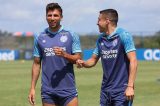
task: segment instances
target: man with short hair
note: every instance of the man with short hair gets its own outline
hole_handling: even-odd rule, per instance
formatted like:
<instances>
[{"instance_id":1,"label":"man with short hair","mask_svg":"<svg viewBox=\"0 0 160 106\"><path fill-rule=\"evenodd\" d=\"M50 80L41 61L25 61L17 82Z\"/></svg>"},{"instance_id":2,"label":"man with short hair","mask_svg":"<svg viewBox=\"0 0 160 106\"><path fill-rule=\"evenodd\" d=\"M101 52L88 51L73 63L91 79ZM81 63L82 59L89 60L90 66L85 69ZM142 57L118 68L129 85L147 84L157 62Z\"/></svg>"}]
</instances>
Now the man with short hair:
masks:
<instances>
[{"instance_id":1,"label":"man with short hair","mask_svg":"<svg viewBox=\"0 0 160 106\"><path fill-rule=\"evenodd\" d=\"M43 106L78 106L78 96L76 87L75 83L75 79L73 65L76 61L76 60L81 58L81 50L79 36L74 33L70 31L65 29L60 23L63 17L62 12L62 8L60 7L58 3L51 3L47 5L46 10L46 19L48 23L49 27L44 30L39 36L36 36L34 43L34 59L32 67L32 78L30 91L28 99L32 106L33 105L35 104L35 89L36 85L40 72L41 64L42 66L42 77L41 94L42 102Z\"/></svg>"},{"instance_id":2,"label":"man with short hair","mask_svg":"<svg viewBox=\"0 0 160 106\"><path fill-rule=\"evenodd\" d=\"M82 67L89 68L95 66L100 57L101 59L103 70L103 78L101 88L100 101L100 105L103 106L131 106L133 98L134 98L134 83L136 76L137 66L137 62L135 48L133 40L131 34L129 33L125 30L121 28L117 27L118 18L118 14L116 10L112 9L101 10L100 12L97 25L98 25L99 29L100 35L97 41L95 51L94 49L93 54L91 58L86 61L81 60L77 60L77 66L81 68Z\"/></svg>"}]
</instances>

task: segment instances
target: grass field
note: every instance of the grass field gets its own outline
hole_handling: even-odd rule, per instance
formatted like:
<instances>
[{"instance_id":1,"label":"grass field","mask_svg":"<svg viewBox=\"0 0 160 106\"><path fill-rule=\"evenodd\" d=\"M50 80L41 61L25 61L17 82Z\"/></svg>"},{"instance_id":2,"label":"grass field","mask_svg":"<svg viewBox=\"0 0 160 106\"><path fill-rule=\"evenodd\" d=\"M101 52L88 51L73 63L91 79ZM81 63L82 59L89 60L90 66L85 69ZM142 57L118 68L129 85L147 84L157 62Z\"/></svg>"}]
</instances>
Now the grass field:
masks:
<instances>
[{"instance_id":1,"label":"grass field","mask_svg":"<svg viewBox=\"0 0 160 106\"><path fill-rule=\"evenodd\" d=\"M32 62L30 61L14 61L16 62L10 61L12 62L0 62L0 106L30 106L27 99L30 85L31 73L31 68ZM135 94L136 94L134 102L134 106L160 106L160 62L157 62L151 61L149 62L139 62L137 77L135 86ZM75 68L75 70L77 86L79 93L79 106L99 106L99 95L101 82L102 72L101 64L99 62L94 68L86 69L79 69ZM37 85L36 100L36 106L41 106L40 91L40 80L39 80Z\"/></svg>"}]
</instances>

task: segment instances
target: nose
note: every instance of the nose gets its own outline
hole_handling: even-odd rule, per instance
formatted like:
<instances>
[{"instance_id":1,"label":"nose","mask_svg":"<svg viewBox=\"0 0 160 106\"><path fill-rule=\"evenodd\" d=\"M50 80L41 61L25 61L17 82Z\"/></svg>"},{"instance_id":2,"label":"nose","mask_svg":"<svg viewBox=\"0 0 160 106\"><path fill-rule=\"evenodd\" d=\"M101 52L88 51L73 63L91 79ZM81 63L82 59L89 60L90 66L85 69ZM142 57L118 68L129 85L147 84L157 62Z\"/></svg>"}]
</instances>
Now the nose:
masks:
<instances>
[{"instance_id":1,"label":"nose","mask_svg":"<svg viewBox=\"0 0 160 106\"><path fill-rule=\"evenodd\" d=\"M99 25L99 23L97 22L98 27Z\"/></svg>"},{"instance_id":2,"label":"nose","mask_svg":"<svg viewBox=\"0 0 160 106\"><path fill-rule=\"evenodd\" d=\"M54 16L51 16L51 20L54 20Z\"/></svg>"}]
</instances>

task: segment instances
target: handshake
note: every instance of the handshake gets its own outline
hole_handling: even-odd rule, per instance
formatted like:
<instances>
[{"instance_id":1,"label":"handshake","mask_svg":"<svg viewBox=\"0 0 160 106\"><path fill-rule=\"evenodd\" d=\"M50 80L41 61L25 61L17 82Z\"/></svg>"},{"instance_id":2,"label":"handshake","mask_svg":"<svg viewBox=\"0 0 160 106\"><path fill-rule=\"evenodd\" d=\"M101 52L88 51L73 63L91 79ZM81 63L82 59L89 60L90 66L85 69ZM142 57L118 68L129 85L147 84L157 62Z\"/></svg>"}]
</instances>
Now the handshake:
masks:
<instances>
[{"instance_id":1,"label":"handshake","mask_svg":"<svg viewBox=\"0 0 160 106\"><path fill-rule=\"evenodd\" d=\"M90 68L96 65L96 64L99 59L100 58L95 55L94 55L89 59L85 61L80 59L79 58L76 62L77 68L83 68L81 67Z\"/></svg>"},{"instance_id":2,"label":"handshake","mask_svg":"<svg viewBox=\"0 0 160 106\"><path fill-rule=\"evenodd\" d=\"M80 59L79 58L76 62L77 68L81 68L85 67L85 61Z\"/></svg>"}]
</instances>

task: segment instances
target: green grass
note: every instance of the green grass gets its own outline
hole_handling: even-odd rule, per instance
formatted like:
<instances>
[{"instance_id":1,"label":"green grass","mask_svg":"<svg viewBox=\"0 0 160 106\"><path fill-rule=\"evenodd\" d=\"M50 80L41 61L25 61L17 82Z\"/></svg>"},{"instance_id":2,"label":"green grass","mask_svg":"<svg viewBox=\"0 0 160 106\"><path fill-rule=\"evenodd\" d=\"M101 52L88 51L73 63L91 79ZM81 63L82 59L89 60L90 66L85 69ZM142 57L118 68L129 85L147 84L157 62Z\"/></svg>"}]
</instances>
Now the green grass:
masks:
<instances>
[{"instance_id":1,"label":"green grass","mask_svg":"<svg viewBox=\"0 0 160 106\"><path fill-rule=\"evenodd\" d=\"M28 102L28 96L31 78L31 70L32 62L30 61L18 61L4 62L0 61L0 106L30 106ZM139 62L137 75L135 87L135 94L134 106L160 106L159 101L160 103L160 80L158 83L158 79L160 79L160 62L157 62L151 61L149 62ZM75 68L76 82L79 94L79 106L99 106L99 95L101 83L102 75L102 70L101 65L99 62L94 68L86 69L79 69ZM40 79L39 79L36 90L36 106L41 106L40 89Z\"/></svg>"}]
</instances>

